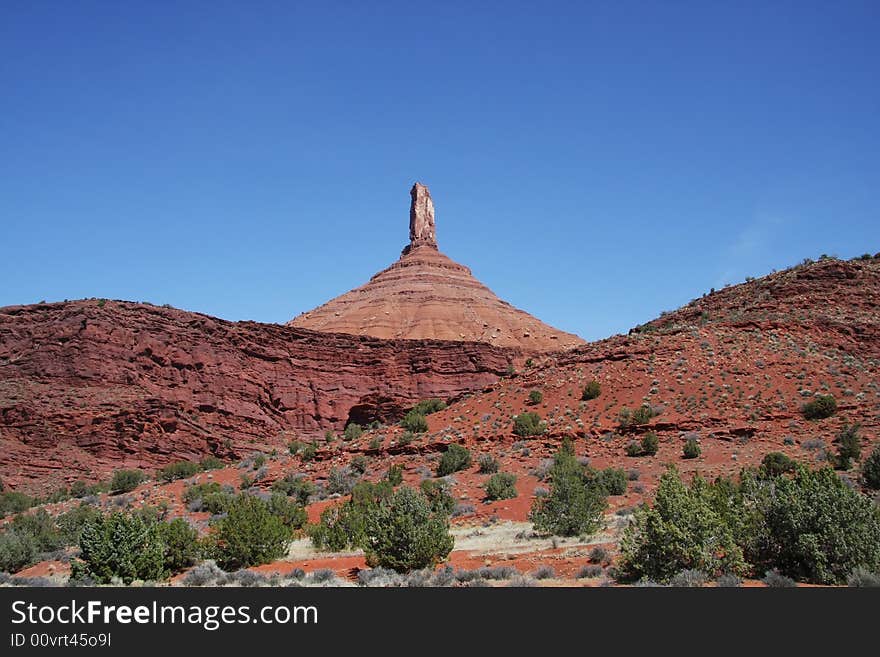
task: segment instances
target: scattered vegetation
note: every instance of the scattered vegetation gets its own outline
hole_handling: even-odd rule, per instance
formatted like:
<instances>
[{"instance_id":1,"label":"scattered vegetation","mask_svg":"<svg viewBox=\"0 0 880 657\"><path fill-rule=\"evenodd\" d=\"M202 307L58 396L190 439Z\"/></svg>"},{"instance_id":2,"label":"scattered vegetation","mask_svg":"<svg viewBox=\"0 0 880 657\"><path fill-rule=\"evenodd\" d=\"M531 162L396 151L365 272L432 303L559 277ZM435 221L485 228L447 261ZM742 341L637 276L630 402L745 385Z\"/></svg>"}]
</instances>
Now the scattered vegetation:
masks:
<instances>
[{"instance_id":1,"label":"scattered vegetation","mask_svg":"<svg viewBox=\"0 0 880 657\"><path fill-rule=\"evenodd\" d=\"M530 405L535 405L540 404L543 400L543 393L539 390L531 390L528 396L528 401Z\"/></svg>"},{"instance_id":2,"label":"scattered vegetation","mask_svg":"<svg viewBox=\"0 0 880 657\"><path fill-rule=\"evenodd\" d=\"M631 457L650 456L656 455L659 448L659 440L657 436L654 432L649 432L643 435L640 441L631 441L627 446L625 450L627 455Z\"/></svg>"}]
</instances>

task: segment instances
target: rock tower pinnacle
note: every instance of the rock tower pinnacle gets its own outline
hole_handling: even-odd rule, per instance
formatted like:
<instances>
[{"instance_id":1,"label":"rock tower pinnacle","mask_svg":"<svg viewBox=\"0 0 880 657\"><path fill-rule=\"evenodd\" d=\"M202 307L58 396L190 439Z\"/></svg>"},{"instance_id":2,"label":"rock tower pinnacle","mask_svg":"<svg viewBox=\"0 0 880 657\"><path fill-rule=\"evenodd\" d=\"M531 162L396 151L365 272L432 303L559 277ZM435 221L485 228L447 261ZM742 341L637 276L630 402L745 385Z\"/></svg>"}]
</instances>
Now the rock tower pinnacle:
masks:
<instances>
[{"instance_id":1,"label":"rock tower pinnacle","mask_svg":"<svg viewBox=\"0 0 880 657\"><path fill-rule=\"evenodd\" d=\"M433 202L428 187L416 181L410 192L411 197L410 218L410 244L406 247L405 252L420 246L427 246L437 249Z\"/></svg>"}]
</instances>

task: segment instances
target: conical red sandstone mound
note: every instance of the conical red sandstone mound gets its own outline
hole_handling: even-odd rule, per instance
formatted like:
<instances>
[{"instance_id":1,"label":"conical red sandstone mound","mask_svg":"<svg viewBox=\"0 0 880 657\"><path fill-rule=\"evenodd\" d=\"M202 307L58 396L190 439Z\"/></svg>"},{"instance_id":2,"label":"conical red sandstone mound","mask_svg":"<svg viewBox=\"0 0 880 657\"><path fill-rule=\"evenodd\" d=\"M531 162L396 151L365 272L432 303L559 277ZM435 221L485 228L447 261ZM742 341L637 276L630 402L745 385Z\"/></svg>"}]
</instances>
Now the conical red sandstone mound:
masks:
<instances>
[{"instance_id":1,"label":"conical red sandstone mound","mask_svg":"<svg viewBox=\"0 0 880 657\"><path fill-rule=\"evenodd\" d=\"M474 277L468 268L453 261L438 250L435 234L433 204L427 187L416 182L411 191L410 242L397 262L372 277L368 283L290 321L291 326L321 331L401 339L436 339L487 342L497 346L518 348L528 351L555 351L583 344L579 337L556 329L502 300Z\"/></svg>"}]
</instances>

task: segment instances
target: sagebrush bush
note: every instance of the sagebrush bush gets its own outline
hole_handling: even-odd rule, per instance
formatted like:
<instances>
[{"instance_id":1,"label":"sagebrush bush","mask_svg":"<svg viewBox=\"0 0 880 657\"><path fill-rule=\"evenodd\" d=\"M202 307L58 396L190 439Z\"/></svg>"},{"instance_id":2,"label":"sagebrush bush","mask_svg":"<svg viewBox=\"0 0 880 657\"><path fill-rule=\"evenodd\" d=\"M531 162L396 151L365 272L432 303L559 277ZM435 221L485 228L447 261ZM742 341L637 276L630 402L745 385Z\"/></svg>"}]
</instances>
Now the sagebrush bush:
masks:
<instances>
[{"instance_id":1,"label":"sagebrush bush","mask_svg":"<svg viewBox=\"0 0 880 657\"><path fill-rule=\"evenodd\" d=\"M224 513L233 496L231 488L225 488L215 482L188 485L184 490L183 500L192 511L206 511L214 515Z\"/></svg>"},{"instance_id":2,"label":"sagebrush bush","mask_svg":"<svg viewBox=\"0 0 880 657\"><path fill-rule=\"evenodd\" d=\"M347 425L344 430L343 437L346 441L350 441L358 439L363 433L363 428L357 423L352 422Z\"/></svg>"},{"instance_id":3,"label":"sagebrush bush","mask_svg":"<svg viewBox=\"0 0 880 657\"><path fill-rule=\"evenodd\" d=\"M445 409L447 406L445 402L439 399L433 398L435 399L428 399L420 401L414 406L412 410L421 415L428 415Z\"/></svg>"},{"instance_id":4,"label":"sagebrush bush","mask_svg":"<svg viewBox=\"0 0 880 657\"><path fill-rule=\"evenodd\" d=\"M607 468L595 472L594 477L596 483L604 489L607 495L621 495L625 494L627 487L627 477L624 470L615 468Z\"/></svg>"},{"instance_id":5,"label":"sagebrush bush","mask_svg":"<svg viewBox=\"0 0 880 657\"><path fill-rule=\"evenodd\" d=\"M12 529L8 529L0 533L0 572L14 573L35 562L38 551L35 540L30 536Z\"/></svg>"},{"instance_id":6,"label":"sagebrush bush","mask_svg":"<svg viewBox=\"0 0 880 657\"><path fill-rule=\"evenodd\" d=\"M458 471L466 469L471 466L471 454L464 446L452 442L442 456L438 464L437 471L437 475L440 477L446 476Z\"/></svg>"},{"instance_id":7,"label":"sagebrush bush","mask_svg":"<svg viewBox=\"0 0 880 657\"><path fill-rule=\"evenodd\" d=\"M493 474L485 484L486 498L493 501L497 500L510 499L517 497L518 494L515 485L517 480L516 476L510 473L502 473Z\"/></svg>"},{"instance_id":8,"label":"sagebrush bush","mask_svg":"<svg viewBox=\"0 0 880 657\"><path fill-rule=\"evenodd\" d=\"M115 471L110 483L110 489L112 493L116 494L128 492L132 491L146 479L145 474L139 470L124 470Z\"/></svg>"},{"instance_id":9,"label":"sagebrush bush","mask_svg":"<svg viewBox=\"0 0 880 657\"><path fill-rule=\"evenodd\" d=\"M191 461L180 461L168 465L158 471L157 478L164 482L170 482L175 480L188 478L196 474L202 470L200 465Z\"/></svg>"},{"instance_id":10,"label":"sagebrush bush","mask_svg":"<svg viewBox=\"0 0 880 657\"><path fill-rule=\"evenodd\" d=\"M683 454L683 458L688 459L698 458L701 453L701 449L696 438L690 436L686 441L682 451Z\"/></svg>"},{"instance_id":11,"label":"sagebrush bush","mask_svg":"<svg viewBox=\"0 0 880 657\"><path fill-rule=\"evenodd\" d=\"M423 414L419 413L414 410L410 410L403 418L400 423L404 429L414 434L427 432L429 427L426 418Z\"/></svg>"},{"instance_id":12,"label":"sagebrush bush","mask_svg":"<svg viewBox=\"0 0 880 657\"><path fill-rule=\"evenodd\" d=\"M760 471L764 476L775 477L790 472L794 471L796 463L792 459L783 453L779 452L770 452L763 457Z\"/></svg>"},{"instance_id":13,"label":"sagebrush bush","mask_svg":"<svg viewBox=\"0 0 880 657\"><path fill-rule=\"evenodd\" d=\"M480 454L478 460L479 472L482 474L492 474L498 472L500 465L498 459L489 454Z\"/></svg>"},{"instance_id":14,"label":"sagebrush bush","mask_svg":"<svg viewBox=\"0 0 880 657\"><path fill-rule=\"evenodd\" d=\"M283 478L275 481L272 486L273 490L284 494L295 499L299 504L303 506L307 505L310 499L317 491L315 484L306 478L306 474L295 472L288 472Z\"/></svg>"},{"instance_id":15,"label":"sagebrush bush","mask_svg":"<svg viewBox=\"0 0 880 657\"><path fill-rule=\"evenodd\" d=\"M600 383L596 380L591 380L585 387L582 392L582 396L581 397L582 401L587 401L595 399L599 397L601 393L601 388Z\"/></svg>"},{"instance_id":16,"label":"sagebrush bush","mask_svg":"<svg viewBox=\"0 0 880 657\"><path fill-rule=\"evenodd\" d=\"M451 514L455 507L455 501L450 491L449 487L444 481L440 480L424 479L419 486L422 493L428 501L433 511L445 514Z\"/></svg>"},{"instance_id":17,"label":"sagebrush bush","mask_svg":"<svg viewBox=\"0 0 880 657\"><path fill-rule=\"evenodd\" d=\"M399 486L403 481L403 467L398 464L391 464L388 469L385 478L390 484L392 486Z\"/></svg>"},{"instance_id":18,"label":"sagebrush bush","mask_svg":"<svg viewBox=\"0 0 880 657\"><path fill-rule=\"evenodd\" d=\"M525 412L518 415L514 418L514 433L519 436L524 437L544 434L547 425L541 419L540 415L534 412Z\"/></svg>"},{"instance_id":19,"label":"sagebrush bush","mask_svg":"<svg viewBox=\"0 0 880 657\"><path fill-rule=\"evenodd\" d=\"M801 410L804 417L809 420L814 420L827 418L832 416L836 413L837 405L835 398L831 395L818 395L812 400L803 405Z\"/></svg>"}]
</instances>

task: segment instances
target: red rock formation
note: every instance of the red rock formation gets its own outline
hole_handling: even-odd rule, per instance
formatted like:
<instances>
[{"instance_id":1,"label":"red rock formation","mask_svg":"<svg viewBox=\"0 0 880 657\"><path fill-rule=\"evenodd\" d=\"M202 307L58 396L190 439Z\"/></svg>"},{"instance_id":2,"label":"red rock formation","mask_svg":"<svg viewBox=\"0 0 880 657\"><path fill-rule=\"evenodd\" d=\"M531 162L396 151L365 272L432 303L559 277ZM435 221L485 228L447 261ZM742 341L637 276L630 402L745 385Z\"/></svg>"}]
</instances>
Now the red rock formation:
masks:
<instances>
[{"instance_id":1,"label":"red rock formation","mask_svg":"<svg viewBox=\"0 0 880 657\"><path fill-rule=\"evenodd\" d=\"M427 187L417 182L411 190L410 241L397 262L372 277L366 285L359 287L291 320L287 325L316 330L397 339L437 339L459 341L476 341L533 352L557 351L583 344L582 338L558 330L500 299L488 288L476 279L468 268L453 261L439 251L436 240L433 203Z\"/></svg>"},{"instance_id":2,"label":"red rock formation","mask_svg":"<svg viewBox=\"0 0 880 657\"><path fill-rule=\"evenodd\" d=\"M99 475L124 465L152 467L174 460L211 453L226 457L269 446L283 446L295 435L315 436L330 428L339 430L349 421L393 420L421 398L448 398L486 386L505 373L515 353L480 343L425 341L389 341L247 322L234 323L195 313L125 302L92 301L0 308L0 476L11 485L36 477L47 481Z\"/></svg>"}]
</instances>

